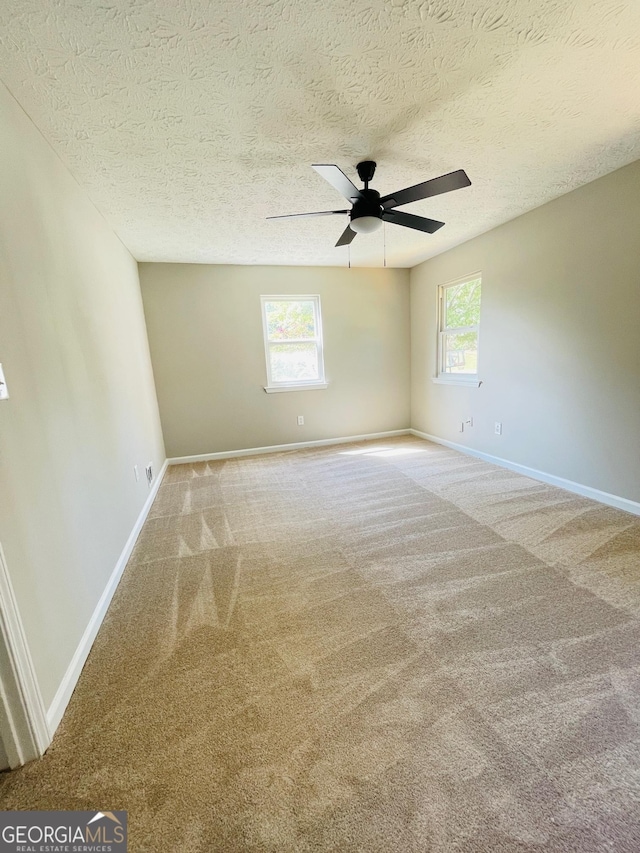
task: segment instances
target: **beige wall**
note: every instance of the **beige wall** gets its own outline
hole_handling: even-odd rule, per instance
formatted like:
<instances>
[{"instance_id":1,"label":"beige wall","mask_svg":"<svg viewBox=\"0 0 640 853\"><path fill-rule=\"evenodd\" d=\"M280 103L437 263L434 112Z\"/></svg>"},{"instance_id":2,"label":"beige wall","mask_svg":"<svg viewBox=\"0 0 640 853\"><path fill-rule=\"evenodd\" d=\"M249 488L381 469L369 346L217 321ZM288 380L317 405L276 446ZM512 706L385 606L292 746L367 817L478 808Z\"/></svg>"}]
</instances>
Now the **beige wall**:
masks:
<instances>
[{"instance_id":1,"label":"beige wall","mask_svg":"<svg viewBox=\"0 0 640 853\"><path fill-rule=\"evenodd\" d=\"M0 403L0 535L44 701L49 706L149 492L143 477L135 483L132 465L153 462L158 472L164 454L137 274L138 266L4 87L0 87L0 355L11 397Z\"/></svg>"},{"instance_id":2,"label":"beige wall","mask_svg":"<svg viewBox=\"0 0 640 853\"><path fill-rule=\"evenodd\" d=\"M140 264L140 279L167 454L172 457L272 445L408 428L410 412L409 387L409 277L408 270ZM267 394L260 294L318 293L321 297L327 389ZM305 426L297 426L296 415L304 415Z\"/></svg>"},{"instance_id":3,"label":"beige wall","mask_svg":"<svg viewBox=\"0 0 640 853\"><path fill-rule=\"evenodd\" d=\"M411 273L412 347L412 426L417 429L564 478L636 501L640 498L640 162L590 184L414 268ZM438 285L478 270L483 274L479 371L482 387L464 388L434 384L435 364L436 293ZM458 421L473 415L474 428L460 435ZM494 435L494 421L503 422L503 436Z\"/></svg>"}]
</instances>

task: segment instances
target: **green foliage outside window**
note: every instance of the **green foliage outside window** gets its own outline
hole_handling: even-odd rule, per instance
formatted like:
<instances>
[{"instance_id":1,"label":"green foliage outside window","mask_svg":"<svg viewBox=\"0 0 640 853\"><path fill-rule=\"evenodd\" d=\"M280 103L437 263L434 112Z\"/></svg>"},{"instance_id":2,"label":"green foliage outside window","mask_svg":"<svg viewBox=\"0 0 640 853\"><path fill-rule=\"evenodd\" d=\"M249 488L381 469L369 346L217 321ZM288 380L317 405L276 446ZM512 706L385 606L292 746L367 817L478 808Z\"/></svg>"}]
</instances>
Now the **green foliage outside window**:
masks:
<instances>
[{"instance_id":1,"label":"green foliage outside window","mask_svg":"<svg viewBox=\"0 0 640 853\"><path fill-rule=\"evenodd\" d=\"M444 327L448 329L479 325L480 320L481 280L480 278L457 285L450 286L444 289L445 299Z\"/></svg>"},{"instance_id":2,"label":"green foliage outside window","mask_svg":"<svg viewBox=\"0 0 640 853\"><path fill-rule=\"evenodd\" d=\"M316 333L315 326L314 303L310 301L290 301L281 300L266 303L266 311L268 340L314 339Z\"/></svg>"},{"instance_id":3,"label":"green foliage outside window","mask_svg":"<svg viewBox=\"0 0 640 853\"><path fill-rule=\"evenodd\" d=\"M460 283L441 287L442 305L441 309L439 373L451 375L473 375L477 373L478 355L478 332L480 320L481 288L481 277Z\"/></svg>"}]
</instances>

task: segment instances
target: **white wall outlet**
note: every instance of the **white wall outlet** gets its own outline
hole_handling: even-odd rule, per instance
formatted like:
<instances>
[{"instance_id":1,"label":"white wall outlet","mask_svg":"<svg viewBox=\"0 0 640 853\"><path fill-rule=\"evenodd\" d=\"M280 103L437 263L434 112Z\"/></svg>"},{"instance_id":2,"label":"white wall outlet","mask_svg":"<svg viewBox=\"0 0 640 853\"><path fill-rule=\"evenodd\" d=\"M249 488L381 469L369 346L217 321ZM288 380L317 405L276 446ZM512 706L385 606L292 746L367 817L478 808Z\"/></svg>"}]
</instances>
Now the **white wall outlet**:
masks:
<instances>
[{"instance_id":1,"label":"white wall outlet","mask_svg":"<svg viewBox=\"0 0 640 853\"><path fill-rule=\"evenodd\" d=\"M300 415L298 416L297 417L297 424L300 426L304 425L304 416Z\"/></svg>"},{"instance_id":2,"label":"white wall outlet","mask_svg":"<svg viewBox=\"0 0 640 853\"><path fill-rule=\"evenodd\" d=\"M135 479L137 483L139 480L139 472L138 465L134 465L133 467Z\"/></svg>"},{"instance_id":3,"label":"white wall outlet","mask_svg":"<svg viewBox=\"0 0 640 853\"><path fill-rule=\"evenodd\" d=\"M502 435L502 422L495 422L495 425L494 430L496 435Z\"/></svg>"},{"instance_id":4,"label":"white wall outlet","mask_svg":"<svg viewBox=\"0 0 640 853\"><path fill-rule=\"evenodd\" d=\"M147 481L150 488L153 480L153 472L152 463L149 463L145 468L145 472L147 480Z\"/></svg>"},{"instance_id":5,"label":"white wall outlet","mask_svg":"<svg viewBox=\"0 0 640 853\"><path fill-rule=\"evenodd\" d=\"M470 427L473 427L473 417L469 417L465 422L465 426L466 425Z\"/></svg>"},{"instance_id":6,"label":"white wall outlet","mask_svg":"<svg viewBox=\"0 0 640 853\"><path fill-rule=\"evenodd\" d=\"M5 400L9 398L9 394L4 375L2 364L0 364L0 400Z\"/></svg>"}]
</instances>

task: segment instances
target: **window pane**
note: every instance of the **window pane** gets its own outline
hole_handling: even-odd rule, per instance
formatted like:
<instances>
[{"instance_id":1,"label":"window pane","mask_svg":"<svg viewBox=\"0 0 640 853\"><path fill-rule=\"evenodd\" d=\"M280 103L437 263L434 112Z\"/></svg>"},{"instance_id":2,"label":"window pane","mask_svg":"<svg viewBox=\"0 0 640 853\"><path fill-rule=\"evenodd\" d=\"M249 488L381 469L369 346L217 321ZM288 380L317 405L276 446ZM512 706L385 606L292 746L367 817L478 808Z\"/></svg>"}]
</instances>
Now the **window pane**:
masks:
<instances>
[{"instance_id":1,"label":"window pane","mask_svg":"<svg viewBox=\"0 0 640 853\"><path fill-rule=\"evenodd\" d=\"M282 344L271 344L269 348L271 367L271 377L273 382L304 381L319 380L318 363L318 356L316 343Z\"/></svg>"},{"instance_id":2,"label":"window pane","mask_svg":"<svg viewBox=\"0 0 640 853\"><path fill-rule=\"evenodd\" d=\"M480 321L481 279L478 279L444 288L444 328L452 328L478 325Z\"/></svg>"},{"instance_id":3,"label":"window pane","mask_svg":"<svg viewBox=\"0 0 640 853\"><path fill-rule=\"evenodd\" d=\"M315 323L314 302L310 300L280 300L278 301L269 301L265 303L268 339L273 340L302 339L311 339L315 337Z\"/></svg>"},{"instance_id":4,"label":"window pane","mask_svg":"<svg viewBox=\"0 0 640 853\"><path fill-rule=\"evenodd\" d=\"M443 336L443 362L442 369L444 373L455 374L477 374L478 333L474 331L461 333L448 333Z\"/></svg>"}]
</instances>

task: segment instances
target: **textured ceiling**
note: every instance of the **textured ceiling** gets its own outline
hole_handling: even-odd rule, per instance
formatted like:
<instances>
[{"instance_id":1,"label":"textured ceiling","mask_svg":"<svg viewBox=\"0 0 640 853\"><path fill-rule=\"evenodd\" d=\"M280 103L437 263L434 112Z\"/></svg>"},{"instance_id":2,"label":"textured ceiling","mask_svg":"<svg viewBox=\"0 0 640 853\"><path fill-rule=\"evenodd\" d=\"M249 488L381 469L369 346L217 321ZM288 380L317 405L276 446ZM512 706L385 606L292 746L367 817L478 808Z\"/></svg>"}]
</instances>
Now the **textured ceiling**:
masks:
<instances>
[{"instance_id":1,"label":"textured ceiling","mask_svg":"<svg viewBox=\"0 0 640 853\"><path fill-rule=\"evenodd\" d=\"M341 197L311 169L311 163L337 163L357 182L355 163L368 157L379 161L373 186L383 194L464 167L474 184L469 188L402 208L447 222L435 236L386 225L387 265L409 266L640 157L640 3L617 0L321 0L4 0L0 6L0 76L138 260L228 263L346 264L348 249L332 247L348 221L339 217L266 223L265 216L344 207ZM352 265L382 265L384 236L382 232L358 236L350 248Z\"/></svg>"}]
</instances>

